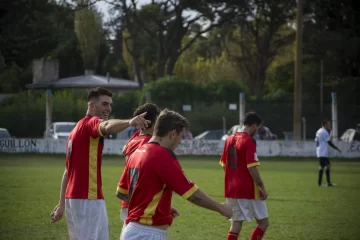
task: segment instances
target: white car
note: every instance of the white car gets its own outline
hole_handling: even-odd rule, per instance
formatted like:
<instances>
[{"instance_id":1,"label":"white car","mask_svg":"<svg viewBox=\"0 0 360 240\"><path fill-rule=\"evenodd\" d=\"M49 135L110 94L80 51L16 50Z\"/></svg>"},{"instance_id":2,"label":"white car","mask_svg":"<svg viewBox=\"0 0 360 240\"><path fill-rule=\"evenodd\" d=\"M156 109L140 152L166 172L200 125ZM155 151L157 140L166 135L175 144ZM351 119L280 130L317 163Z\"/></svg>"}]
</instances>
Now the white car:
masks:
<instances>
[{"instance_id":1,"label":"white car","mask_svg":"<svg viewBox=\"0 0 360 240\"><path fill-rule=\"evenodd\" d=\"M259 130L259 131L254 137L255 140L277 140L277 135L272 133L268 127L264 126L262 126ZM223 135L221 139L224 141L231 135L237 132L241 132L242 128L243 127L239 125L235 125L226 133L228 134Z\"/></svg>"},{"instance_id":2,"label":"white car","mask_svg":"<svg viewBox=\"0 0 360 240\"><path fill-rule=\"evenodd\" d=\"M10 134L6 128L0 128L0 138L5 139L5 138L8 139L12 138Z\"/></svg>"},{"instance_id":3,"label":"white car","mask_svg":"<svg viewBox=\"0 0 360 240\"><path fill-rule=\"evenodd\" d=\"M69 137L70 133L76 125L78 123L74 122L55 122L50 125L49 129L46 130L44 134L44 138L61 139L66 139Z\"/></svg>"}]
</instances>

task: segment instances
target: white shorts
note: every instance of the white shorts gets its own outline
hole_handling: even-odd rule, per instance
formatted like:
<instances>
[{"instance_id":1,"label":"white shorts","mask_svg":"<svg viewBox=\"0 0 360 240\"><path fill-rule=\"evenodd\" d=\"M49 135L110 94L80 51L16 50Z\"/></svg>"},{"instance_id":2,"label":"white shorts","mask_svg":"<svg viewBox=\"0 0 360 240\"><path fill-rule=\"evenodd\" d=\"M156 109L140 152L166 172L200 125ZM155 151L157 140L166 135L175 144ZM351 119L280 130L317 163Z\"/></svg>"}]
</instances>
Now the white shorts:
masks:
<instances>
[{"instance_id":1,"label":"white shorts","mask_svg":"<svg viewBox=\"0 0 360 240\"><path fill-rule=\"evenodd\" d=\"M120 234L120 237L122 233L127 225L126 223L126 219L128 215L128 208L121 208L120 213L120 218L123 222L122 230Z\"/></svg>"},{"instance_id":2,"label":"white shorts","mask_svg":"<svg viewBox=\"0 0 360 240\"><path fill-rule=\"evenodd\" d=\"M163 230L155 227L148 226L133 222L130 222L123 231L120 237L120 240L169 240L169 234L167 230Z\"/></svg>"},{"instance_id":3,"label":"white shorts","mask_svg":"<svg viewBox=\"0 0 360 240\"><path fill-rule=\"evenodd\" d=\"M232 205L233 215L231 219L229 220L234 221L242 221L246 220L250 222L253 219L262 220L260 219L268 218L268 213L265 201L264 200L260 200L240 199L226 198L226 202Z\"/></svg>"},{"instance_id":4,"label":"white shorts","mask_svg":"<svg viewBox=\"0 0 360 240\"><path fill-rule=\"evenodd\" d=\"M120 219L123 221L125 221L128 215L128 208L121 208L120 213Z\"/></svg>"},{"instance_id":5,"label":"white shorts","mask_svg":"<svg viewBox=\"0 0 360 240\"><path fill-rule=\"evenodd\" d=\"M105 201L103 200L74 199L66 199L65 202L66 219L70 240L109 240L109 229Z\"/></svg>"}]
</instances>

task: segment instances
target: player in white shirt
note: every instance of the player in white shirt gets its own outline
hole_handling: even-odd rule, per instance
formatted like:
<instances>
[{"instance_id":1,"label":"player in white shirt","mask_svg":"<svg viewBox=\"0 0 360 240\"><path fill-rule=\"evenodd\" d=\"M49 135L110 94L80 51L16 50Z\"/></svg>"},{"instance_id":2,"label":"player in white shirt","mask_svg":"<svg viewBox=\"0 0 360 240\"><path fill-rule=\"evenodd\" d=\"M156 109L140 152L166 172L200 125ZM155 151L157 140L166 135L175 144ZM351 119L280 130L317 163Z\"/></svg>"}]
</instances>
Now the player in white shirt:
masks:
<instances>
[{"instance_id":1,"label":"player in white shirt","mask_svg":"<svg viewBox=\"0 0 360 240\"><path fill-rule=\"evenodd\" d=\"M316 150L317 158L319 158L320 165L319 172L318 182L318 186L322 186L322 179L324 168L326 168L326 172L327 182L328 186L335 186L331 183L330 178L330 165L328 149L328 145L335 149L341 153L341 152L332 142L330 138L330 134L331 128L330 121L326 120L325 119L322 123L322 128L319 129L316 133L315 141L316 143Z\"/></svg>"}]
</instances>

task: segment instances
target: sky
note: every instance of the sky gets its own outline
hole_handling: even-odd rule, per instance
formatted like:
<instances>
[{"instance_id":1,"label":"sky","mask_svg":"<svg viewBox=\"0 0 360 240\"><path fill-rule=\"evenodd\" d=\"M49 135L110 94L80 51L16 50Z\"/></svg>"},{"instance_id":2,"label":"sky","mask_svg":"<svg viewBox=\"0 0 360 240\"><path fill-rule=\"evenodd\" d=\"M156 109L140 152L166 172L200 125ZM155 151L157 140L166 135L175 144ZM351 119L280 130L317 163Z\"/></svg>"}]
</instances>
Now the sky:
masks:
<instances>
[{"instance_id":1,"label":"sky","mask_svg":"<svg viewBox=\"0 0 360 240\"><path fill-rule=\"evenodd\" d=\"M103 13L104 19L102 20L106 21L110 18L109 17L108 9L112 6L105 1L100 1L95 4L95 5L98 9L99 10ZM140 6L146 4L151 3L151 0L137 0L137 5ZM197 13L190 11L185 11L185 14L195 15ZM129 0L126 2L130 2ZM110 0L108 1L113 1L111 0Z\"/></svg>"},{"instance_id":2,"label":"sky","mask_svg":"<svg viewBox=\"0 0 360 240\"><path fill-rule=\"evenodd\" d=\"M104 15L103 14L104 18L105 21L109 19L109 17L108 8L112 6L105 1L100 1L95 4L99 11L100 10ZM139 5L143 5L151 2L151 0L137 0L138 4ZM129 0L128 2L130 2Z\"/></svg>"}]
</instances>

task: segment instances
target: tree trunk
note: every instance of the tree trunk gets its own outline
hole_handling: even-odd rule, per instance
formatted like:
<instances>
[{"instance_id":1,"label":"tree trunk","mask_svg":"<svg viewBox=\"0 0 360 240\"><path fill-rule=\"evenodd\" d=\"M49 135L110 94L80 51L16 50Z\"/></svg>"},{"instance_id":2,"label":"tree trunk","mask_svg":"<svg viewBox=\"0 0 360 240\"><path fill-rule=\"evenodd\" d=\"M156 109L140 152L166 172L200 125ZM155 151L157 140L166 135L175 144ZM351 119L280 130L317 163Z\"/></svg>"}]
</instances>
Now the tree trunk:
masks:
<instances>
[{"instance_id":1,"label":"tree trunk","mask_svg":"<svg viewBox=\"0 0 360 240\"><path fill-rule=\"evenodd\" d=\"M157 66L156 77L157 79L162 78L166 75L165 74L166 60L164 59L159 59L161 60L157 62Z\"/></svg>"},{"instance_id":2,"label":"tree trunk","mask_svg":"<svg viewBox=\"0 0 360 240\"><path fill-rule=\"evenodd\" d=\"M175 66L176 63L179 57L180 56L176 53L177 54L173 54L169 59L167 63L166 70L166 75L173 75L174 70Z\"/></svg>"},{"instance_id":3,"label":"tree trunk","mask_svg":"<svg viewBox=\"0 0 360 240\"><path fill-rule=\"evenodd\" d=\"M138 58L137 58L133 56L133 60L135 69L135 75L136 75L135 77L139 84L140 88L142 88L144 84L143 79L142 68Z\"/></svg>"}]
</instances>

